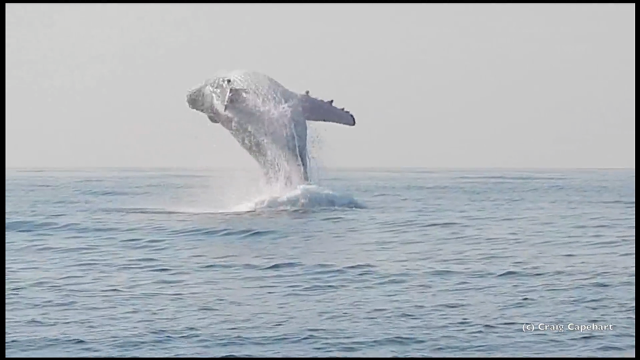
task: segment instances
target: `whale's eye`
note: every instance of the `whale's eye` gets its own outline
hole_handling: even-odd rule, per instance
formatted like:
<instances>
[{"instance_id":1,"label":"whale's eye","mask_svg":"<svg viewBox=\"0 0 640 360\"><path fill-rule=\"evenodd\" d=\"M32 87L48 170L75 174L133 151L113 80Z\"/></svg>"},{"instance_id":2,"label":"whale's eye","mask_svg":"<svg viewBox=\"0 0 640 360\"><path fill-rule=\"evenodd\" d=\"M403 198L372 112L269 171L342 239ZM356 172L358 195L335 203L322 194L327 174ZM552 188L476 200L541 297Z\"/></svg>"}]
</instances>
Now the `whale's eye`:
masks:
<instances>
[{"instance_id":1,"label":"whale's eye","mask_svg":"<svg viewBox=\"0 0 640 360\"><path fill-rule=\"evenodd\" d=\"M226 79L226 83L229 84L231 84L231 79Z\"/></svg>"}]
</instances>

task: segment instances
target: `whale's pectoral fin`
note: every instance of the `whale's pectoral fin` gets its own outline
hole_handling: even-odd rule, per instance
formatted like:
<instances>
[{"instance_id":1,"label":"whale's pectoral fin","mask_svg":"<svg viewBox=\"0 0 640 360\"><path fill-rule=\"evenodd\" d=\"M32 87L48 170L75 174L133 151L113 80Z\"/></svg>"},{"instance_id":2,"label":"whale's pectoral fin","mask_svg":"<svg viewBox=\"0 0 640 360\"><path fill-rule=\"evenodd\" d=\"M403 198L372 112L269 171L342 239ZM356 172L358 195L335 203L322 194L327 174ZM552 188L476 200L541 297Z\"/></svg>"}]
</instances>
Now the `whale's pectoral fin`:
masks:
<instances>
[{"instance_id":1,"label":"whale's pectoral fin","mask_svg":"<svg viewBox=\"0 0 640 360\"><path fill-rule=\"evenodd\" d=\"M355 126L355 120L354 116L343 108L338 108L333 105L333 100L327 101L320 100L312 97L306 92L305 94L300 96L301 106L305 119L309 121L316 121L337 123L349 126Z\"/></svg>"},{"instance_id":2,"label":"whale's pectoral fin","mask_svg":"<svg viewBox=\"0 0 640 360\"><path fill-rule=\"evenodd\" d=\"M224 110L226 111L229 106L235 105L243 102L247 93L247 90L238 88L229 88L226 97L224 101Z\"/></svg>"}]
</instances>

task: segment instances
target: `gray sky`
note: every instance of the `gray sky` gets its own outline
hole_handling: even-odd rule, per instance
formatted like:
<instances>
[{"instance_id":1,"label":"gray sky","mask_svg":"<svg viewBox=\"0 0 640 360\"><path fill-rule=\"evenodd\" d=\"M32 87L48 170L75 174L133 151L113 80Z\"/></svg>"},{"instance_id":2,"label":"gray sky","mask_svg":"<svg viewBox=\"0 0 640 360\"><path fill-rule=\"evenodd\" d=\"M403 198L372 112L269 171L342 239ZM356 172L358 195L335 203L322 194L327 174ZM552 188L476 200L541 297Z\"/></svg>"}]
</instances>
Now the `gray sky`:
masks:
<instances>
[{"instance_id":1,"label":"gray sky","mask_svg":"<svg viewBox=\"0 0 640 360\"><path fill-rule=\"evenodd\" d=\"M319 157L325 166L362 167L626 167L635 168L635 4L394 4L330 5L286 4L148 4L12 4L6 5L6 157L8 167L258 167L228 132L186 106L186 92L222 70L243 69L262 71L296 92L308 91L352 112L358 121L355 127L318 123L312 129L322 135Z\"/></svg>"}]
</instances>

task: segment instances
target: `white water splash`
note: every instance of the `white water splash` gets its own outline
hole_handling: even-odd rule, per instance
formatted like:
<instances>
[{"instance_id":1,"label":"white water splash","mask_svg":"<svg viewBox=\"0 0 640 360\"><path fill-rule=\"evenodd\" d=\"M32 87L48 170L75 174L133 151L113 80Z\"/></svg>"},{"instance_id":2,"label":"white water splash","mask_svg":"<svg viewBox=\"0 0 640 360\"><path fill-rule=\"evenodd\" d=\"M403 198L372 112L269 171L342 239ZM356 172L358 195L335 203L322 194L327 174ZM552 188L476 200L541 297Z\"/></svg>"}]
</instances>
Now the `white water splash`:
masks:
<instances>
[{"instance_id":1,"label":"white water splash","mask_svg":"<svg viewBox=\"0 0 640 360\"><path fill-rule=\"evenodd\" d=\"M323 175L324 164L323 163L320 155L324 145L323 139L325 128L321 127L326 124L307 122L308 127L307 130L307 147L308 169L308 175L311 183L318 183Z\"/></svg>"},{"instance_id":2,"label":"white water splash","mask_svg":"<svg viewBox=\"0 0 640 360\"><path fill-rule=\"evenodd\" d=\"M314 185L301 185L287 193L279 195L263 195L253 200L235 207L231 209L231 212L238 212L264 210L292 210L303 209L326 208L346 208L361 209L366 207L350 195L336 193L331 190Z\"/></svg>"}]
</instances>

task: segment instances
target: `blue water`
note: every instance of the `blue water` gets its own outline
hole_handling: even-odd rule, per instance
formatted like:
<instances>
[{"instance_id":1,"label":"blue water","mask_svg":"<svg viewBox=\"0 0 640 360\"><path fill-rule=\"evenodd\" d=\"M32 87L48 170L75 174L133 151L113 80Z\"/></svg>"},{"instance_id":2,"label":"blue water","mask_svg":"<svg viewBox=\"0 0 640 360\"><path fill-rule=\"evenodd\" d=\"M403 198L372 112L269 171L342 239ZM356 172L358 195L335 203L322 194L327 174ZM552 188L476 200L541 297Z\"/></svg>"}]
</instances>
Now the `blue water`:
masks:
<instances>
[{"instance_id":1,"label":"blue water","mask_svg":"<svg viewBox=\"0 0 640 360\"><path fill-rule=\"evenodd\" d=\"M635 354L635 170L601 171L403 171L395 170L327 171L316 186L303 187L287 194L265 194L250 177L213 170L7 171L6 188L6 356L469 356L614 356ZM606 330L571 331L568 324L586 324L613 325ZM539 330L539 324L563 325L563 331ZM523 333L523 324L534 324L536 331Z\"/></svg>"}]
</instances>

